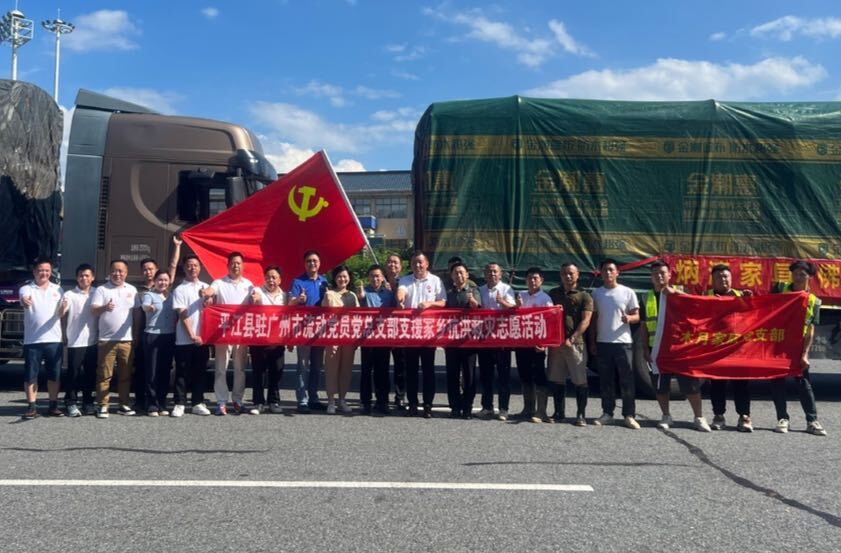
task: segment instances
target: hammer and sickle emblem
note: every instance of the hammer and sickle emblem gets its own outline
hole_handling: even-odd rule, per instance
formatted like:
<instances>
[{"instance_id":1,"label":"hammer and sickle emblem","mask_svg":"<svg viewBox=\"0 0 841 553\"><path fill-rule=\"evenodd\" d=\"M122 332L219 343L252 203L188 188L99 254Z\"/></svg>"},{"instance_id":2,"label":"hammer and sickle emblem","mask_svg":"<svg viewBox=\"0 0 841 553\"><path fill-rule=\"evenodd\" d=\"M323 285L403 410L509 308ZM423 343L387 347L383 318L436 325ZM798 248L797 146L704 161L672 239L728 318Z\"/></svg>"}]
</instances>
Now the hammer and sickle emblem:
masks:
<instances>
[{"instance_id":1,"label":"hammer and sickle emblem","mask_svg":"<svg viewBox=\"0 0 841 553\"><path fill-rule=\"evenodd\" d=\"M319 213L324 208L330 205L323 197L319 197L315 206L310 207L310 202L317 191L315 188L308 186L302 186L300 187L293 187L288 194L288 203L290 208L298 217L299 221L303 222ZM295 197L296 191L299 191L301 196L301 202L296 204Z\"/></svg>"}]
</instances>

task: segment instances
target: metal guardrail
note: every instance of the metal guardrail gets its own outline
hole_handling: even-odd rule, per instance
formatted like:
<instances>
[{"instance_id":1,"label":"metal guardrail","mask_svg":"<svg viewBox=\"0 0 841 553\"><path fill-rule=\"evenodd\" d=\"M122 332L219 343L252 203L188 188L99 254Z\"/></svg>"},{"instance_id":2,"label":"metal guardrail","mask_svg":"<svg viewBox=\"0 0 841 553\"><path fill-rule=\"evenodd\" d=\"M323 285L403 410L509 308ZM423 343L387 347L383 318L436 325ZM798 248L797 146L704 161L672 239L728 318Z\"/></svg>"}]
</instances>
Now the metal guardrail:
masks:
<instances>
[{"instance_id":1,"label":"metal guardrail","mask_svg":"<svg viewBox=\"0 0 841 553\"><path fill-rule=\"evenodd\" d=\"M0 360L17 359L22 357L24 330L24 325L23 320L24 314L22 309L16 308L8 308L0 311Z\"/></svg>"}]
</instances>

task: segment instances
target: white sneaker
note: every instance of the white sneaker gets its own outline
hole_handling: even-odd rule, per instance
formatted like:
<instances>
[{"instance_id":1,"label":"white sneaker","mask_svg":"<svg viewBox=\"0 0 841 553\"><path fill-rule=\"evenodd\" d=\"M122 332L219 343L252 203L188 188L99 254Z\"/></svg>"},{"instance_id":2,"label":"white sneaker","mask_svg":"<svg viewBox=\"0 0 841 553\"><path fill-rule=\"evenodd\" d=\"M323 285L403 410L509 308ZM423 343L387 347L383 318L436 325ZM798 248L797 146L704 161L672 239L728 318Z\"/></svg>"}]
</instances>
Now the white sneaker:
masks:
<instances>
[{"instance_id":1,"label":"white sneaker","mask_svg":"<svg viewBox=\"0 0 841 553\"><path fill-rule=\"evenodd\" d=\"M807 426L807 433L812 434L818 436L826 436L827 434L826 430L822 427L821 423L816 420L808 423Z\"/></svg>"},{"instance_id":2,"label":"white sneaker","mask_svg":"<svg viewBox=\"0 0 841 553\"><path fill-rule=\"evenodd\" d=\"M179 418L183 416L185 411L185 406L183 405L175 405L172 411L170 416L175 418Z\"/></svg>"},{"instance_id":3,"label":"white sneaker","mask_svg":"<svg viewBox=\"0 0 841 553\"><path fill-rule=\"evenodd\" d=\"M149 410L151 411L147 411L147 416L152 417L159 417L159 412L156 410Z\"/></svg>"},{"instance_id":4,"label":"white sneaker","mask_svg":"<svg viewBox=\"0 0 841 553\"><path fill-rule=\"evenodd\" d=\"M740 432L752 433L754 430L752 423L751 417L748 415L740 415L737 425L737 430Z\"/></svg>"},{"instance_id":5,"label":"white sneaker","mask_svg":"<svg viewBox=\"0 0 841 553\"><path fill-rule=\"evenodd\" d=\"M789 419L780 419L777 423L775 429L774 427L774 432L781 433L786 433L789 431L790 423Z\"/></svg>"},{"instance_id":6,"label":"white sneaker","mask_svg":"<svg viewBox=\"0 0 841 553\"><path fill-rule=\"evenodd\" d=\"M664 430L668 430L673 423L672 417L668 414L664 414L661 418L660 422L657 423L657 427Z\"/></svg>"},{"instance_id":7,"label":"white sneaker","mask_svg":"<svg viewBox=\"0 0 841 553\"><path fill-rule=\"evenodd\" d=\"M500 409L497 415L497 419L500 421L507 421L509 416L509 414L507 410Z\"/></svg>"},{"instance_id":8,"label":"white sneaker","mask_svg":"<svg viewBox=\"0 0 841 553\"><path fill-rule=\"evenodd\" d=\"M161 409L159 412L160 416L169 416L171 412L166 409Z\"/></svg>"},{"instance_id":9,"label":"white sneaker","mask_svg":"<svg viewBox=\"0 0 841 553\"><path fill-rule=\"evenodd\" d=\"M199 403L201 404L194 405L191 410L191 414L202 416L207 416L211 415L211 412L204 403Z\"/></svg>"},{"instance_id":10,"label":"white sneaker","mask_svg":"<svg viewBox=\"0 0 841 553\"><path fill-rule=\"evenodd\" d=\"M696 417L694 420L695 429L701 432L711 432L712 430L706 419L702 416L703 417Z\"/></svg>"},{"instance_id":11,"label":"white sneaker","mask_svg":"<svg viewBox=\"0 0 841 553\"><path fill-rule=\"evenodd\" d=\"M353 412L351 408L348 404L346 400L340 400L339 404L339 408L341 412L345 414L349 414Z\"/></svg>"},{"instance_id":12,"label":"white sneaker","mask_svg":"<svg viewBox=\"0 0 841 553\"><path fill-rule=\"evenodd\" d=\"M273 403L269 405L269 409L270 413L275 414L283 414L283 410L280 404L278 403Z\"/></svg>"},{"instance_id":13,"label":"white sneaker","mask_svg":"<svg viewBox=\"0 0 841 553\"><path fill-rule=\"evenodd\" d=\"M328 400L326 411L327 414L332 415L336 413L336 406L334 400Z\"/></svg>"},{"instance_id":14,"label":"white sneaker","mask_svg":"<svg viewBox=\"0 0 841 553\"><path fill-rule=\"evenodd\" d=\"M594 425L599 426L604 426L612 423L614 416L606 413L602 413L604 414L598 418L594 420Z\"/></svg>"},{"instance_id":15,"label":"white sneaker","mask_svg":"<svg viewBox=\"0 0 841 553\"><path fill-rule=\"evenodd\" d=\"M109 414L108 407L104 405L99 407L97 412L96 413L96 418L105 419L109 417Z\"/></svg>"},{"instance_id":16,"label":"white sneaker","mask_svg":"<svg viewBox=\"0 0 841 553\"><path fill-rule=\"evenodd\" d=\"M478 415L478 418L490 418L494 416L494 412L493 409L484 409L484 408L479 411Z\"/></svg>"},{"instance_id":17,"label":"white sneaker","mask_svg":"<svg viewBox=\"0 0 841 553\"><path fill-rule=\"evenodd\" d=\"M252 406L244 408L244 410L247 414L254 415L258 415L262 413L261 408L264 406L260 405L254 406L252 404Z\"/></svg>"},{"instance_id":18,"label":"white sneaker","mask_svg":"<svg viewBox=\"0 0 841 553\"><path fill-rule=\"evenodd\" d=\"M117 412L122 415L127 416L134 416L136 413L130 406L126 405L120 405Z\"/></svg>"},{"instance_id":19,"label":"white sneaker","mask_svg":"<svg viewBox=\"0 0 841 553\"><path fill-rule=\"evenodd\" d=\"M712 422L711 429L714 430L724 430L726 427L726 420L724 415L715 415Z\"/></svg>"},{"instance_id":20,"label":"white sneaker","mask_svg":"<svg viewBox=\"0 0 841 553\"><path fill-rule=\"evenodd\" d=\"M624 424L627 428L632 429L640 429L640 425L639 424L633 416L627 416L625 417L624 418Z\"/></svg>"}]
</instances>

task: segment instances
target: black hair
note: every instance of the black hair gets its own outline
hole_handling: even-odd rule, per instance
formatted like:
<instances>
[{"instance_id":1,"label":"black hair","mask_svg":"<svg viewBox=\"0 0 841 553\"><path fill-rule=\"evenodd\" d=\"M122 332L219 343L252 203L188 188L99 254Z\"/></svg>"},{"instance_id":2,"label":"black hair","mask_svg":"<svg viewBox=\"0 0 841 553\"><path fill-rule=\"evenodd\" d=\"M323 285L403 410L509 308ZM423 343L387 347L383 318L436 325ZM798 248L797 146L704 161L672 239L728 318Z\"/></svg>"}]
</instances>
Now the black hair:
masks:
<instances>
[{"instance_id":1,"label":"black hair","mask_svg":"<svg viewBox=\"0 0 841 553\"><path fill-rule=\"evenodd\" d=\"M616 260L611 258L606 258L601 261L601 262L599 266L600 270L604 270L604 267L609 264L612 264L618 268L618 264Z\"/></svg>"},{"instance_id":2,"label":"black hair","mask_svg":"<svg viewBox=\"0 0 841 553\"><path fill-rule=\"evenodd\" d=\"M532 275L537 275L541 277L542 278L544 278L543 271L540 267L531 267L527 269L526 274L526 278L527 278Z\"/></svg>"},{"instance_id":3,"label":"black hair","mask_svg":"<svg viewBox=\"0 0 841 553\"><path fill-rule=\"evenodd\" d=\"M194 259L195 260L201 265L201 262L199 258L196 254L187 254L182 261L182 265L186 265L187 262Z\"/></svg>"},{"instance_id":4,"label":"black hair","mask_svg":"<svg viewBox=\"0 0 841 553\"><path fill-rule=\"evenodd\" d=\"M450 274L452 274L453 270L459 267L464 267L465 271L469 273L469 271L467 267L463 262L459 261L455 262L454 262L450 265L449 270Z\"/></svg>"},{"instance_id":5,"label":"black hair","mask_svg":"<svg viewBox=\"0 0 841 553\"><path fill-rule=\"evenodd\" d=\"M277 272L282 279L283 273L281 269L278 265L276 265L272 264L265 267L263 273L264 275L273 270Z\"/></svg>"},{"instance_id":6,"label":"black hair","mask_svg":"<svg viewBox=\"0 0 841 553\"><path fill-rule=\"evenodd\" d=\"M375 270L379 270L384 273L383 268L380 264L373 264L368 267L366 274L370 275L371 272Z\"/></svg>"},{"instance_id":7,"label":"black hair","mask_svg":"<svg viewBox=\"0 0 841 553\"><path fill-rule=\"evenodd\" d=\"M153 258L147 257L140 260L139 264L141 268L147 263L153 263L157 268L158 264Z\"/></svg>"},{"instance_id":8,"label":"black hair","mask_svg":"<svg viewBox=\"0 0 841 553\"><path fill-rule=\"evenodd\" d=\"M578 269L577 265L575 263L571 262L566 262L562 264L560 268L560 272L562 272L566 269L570 267L574 267Z\"/></svg>"},{"instance_id":9,"label":"black hair","mask_svg":"<svg viewBox=\"0 0 841 553\"><path fill-rule=\"evenodd\" d=\"M232 251L227 257L227 262L230 263L235 257L239 257L242 261L244 261L244 257L242 253L238 251Z\"/></svg>"},{"instance_id":10,"label":"black hair","mask_svg":"<svg viewBox=\"0 0 841 553\"><path fill-rule=\"evenodd\" d=\"M303 259L305 260L311 256L314 255L319 258L319 262L320 260L320 255L317 250L311 249L304 252Z\"/></svg>"},{"instance_id":11,"label":"black hair","mask_svg":"<svg viewBox=\"0 0 841 553\"><path fill-rule=\"evenodd\" d=\"M160 276L165 275L169 277L169 272L165 270L157 270L154 276L154 280L157 280Z\"/></svg>"},{"instance_id":12,"label":"black hair","mask_svg":"<svg viewBox=\"0 0 841 553\"><path fill-rule=\"evenodd\" d=\"M95 271L92 265L85 263L79 265L76 269L75 273L77 276L82 272L87 270L90 271L95 277Z\"/></svg>"},{"instance_id":13,"label":"black hair","mask_svg":"<svg viewBox=\"0 0 841 553\"><path fill-rule=\"evenodd\" d=\"M342 264L335 267L331 272L331 284L335 289L336 285L336 278L341 272L346 271L348 274L350 280L352 280L352 274L350 270L347 265Z\"/></svg>"},{"instance_id":14,"label":"black hair","mask_svg":"<svg viewBox=\"0 0 841 553\"><path fill-rule=\"evenodd\" d=\"M711 269L711 275L715 275L716 273L726 271L731 272L729 265L721 263L714 265Z\"/></svg>"},{"instance_id":15,"label":"black hair","mask_svg":"<svg viewBox=\"0 0 841 553\"><path fill-rule=\"evenodd\" d=\"M127 270L128 268L128 263L124 260L120 258L116 258L118 259L112 259L109 264L109 267L113 267L115 263L121 263L126 266Z\"/></svg>"},{"instance_id":16,"label":"black hair","mask_svg":"<svg viewBox=\"0 0 841 553\"><path fill-rule=\"evenodd\" d=\"M53 265L54 266L51 258L44 256L39 256L33 261L32 268L33 270L37 268L40 264L48 263L50 266L52 270Z\"/></svg>"},{"instance_id":17,"label":"black hair","mask_svg":"<svg viewBox=\"0 0 841 553\"><path fill-rule=\"evenodd\" d=\"M665 261L661 260L656 260L650 265L650 269L652 272L662 267L665 267L670 270L672 269L669 266Z\"/></svg>"},{"instance_id":18,"label":"black hair","mask_svg":"<svg viewBox=\"0 0 841 553\"><path fill-rule=\"evenodd\" d=\"M789 271L793 272L798 269L803 269L810 277L815 275L817 272L817 267L812 263L807 261L799 260L792 263L789 267Z\"/></svg>"}]
</instances>

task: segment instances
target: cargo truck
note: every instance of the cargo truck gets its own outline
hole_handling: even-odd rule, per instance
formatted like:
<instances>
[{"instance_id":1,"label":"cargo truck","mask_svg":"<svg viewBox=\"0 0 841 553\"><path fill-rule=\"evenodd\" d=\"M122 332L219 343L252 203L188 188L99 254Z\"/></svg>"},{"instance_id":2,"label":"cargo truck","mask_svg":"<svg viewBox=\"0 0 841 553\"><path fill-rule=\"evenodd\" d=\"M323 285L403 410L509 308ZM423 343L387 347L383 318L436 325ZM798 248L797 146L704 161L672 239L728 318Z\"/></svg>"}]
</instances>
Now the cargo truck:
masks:
<instances>
[{"instance_id":1,"label":"cargo truck","mask_svg":"<svg viewBox=\"0 0 841 553\"><path fill-rule=\"evenodd\" d=\"M22 335L22 313L17 305L17 286L31 275L27 265L42 254L59 260L57 279L72 287L75 267L84 262L93 265L100 279L107 275L110 259L123 259L129 263L129 280L139 280L138 261L149 256L164 264L169 258L173 234L241 201L278 177L255 134L242 126L214 120L160 114L144 107L83 89L78 92L71 124L63 195L59 181L59 150L62 134L62 113L49 96L35 85L17 81L0 81L0 143L0 211L0 228L5 236L0 252L0 361L20 356ZM10 127L8 121L20 123Z\"/></svg>"},{"instance_id":2,"label":"cargo truck","mask_svg":"<svg viewBox=\"0 0 841 553\"><path fill-rule=\"evenodd\" d=\"M582 270L582 286L599 286L594 270L605 256L639 268L622 274L620 281L642 292L650 286L643 262L659 255L708 256L730 260L782 257L838 260L841 250L841 103L729 103L712 100L692 102L633 102L537 99L518 97L433 103L417 125L412 172L417 246L429 253L433 269L442 270L451 256L460 255L475 272L492 260L520 277L529 266L542 266L557 283L559 265L572 261ZM825 299L812 357L840 359L839 312L833 305L838 297ZM634 360L643 383L648 383L646 366L638 343Z\"/></svg>"}]
</instances>

